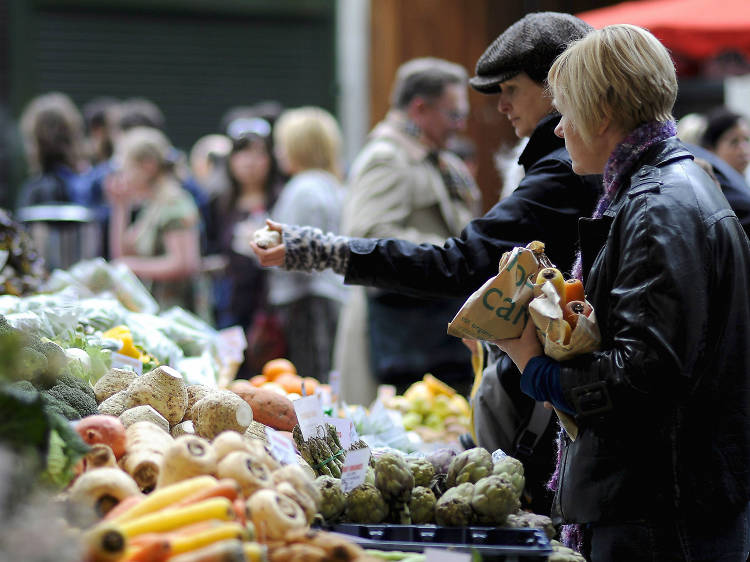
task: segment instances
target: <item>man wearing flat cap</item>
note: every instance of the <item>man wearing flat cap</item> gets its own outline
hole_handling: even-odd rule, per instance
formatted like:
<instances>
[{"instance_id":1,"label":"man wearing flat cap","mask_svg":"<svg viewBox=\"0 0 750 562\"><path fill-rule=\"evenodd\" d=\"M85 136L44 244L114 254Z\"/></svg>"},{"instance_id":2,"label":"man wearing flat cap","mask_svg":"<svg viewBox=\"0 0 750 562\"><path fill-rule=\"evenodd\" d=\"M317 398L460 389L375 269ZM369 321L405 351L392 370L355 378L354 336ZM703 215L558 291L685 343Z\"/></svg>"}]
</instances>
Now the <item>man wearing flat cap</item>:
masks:
<instances>
[{"instance_id":1,"label":"man wearing flat cap","mask_svg":"<svg viewBox=\"0 0 750 562\"><path fill-rule=\"evenodd\" d=\"M514 192L493 206L483 217L471 221L457 237L450 238L443 244L420 244L395 239L349 238L312 232L309 228L283 225L284 244L274 250L255 250L264 265L281 265L286 268L308 270L330 267L344 275L347 283L377 287L415 296L454 297L465 299L495 273L502 253L533 240L544 241L548 257L563 271L569 270L575 258L578 217L590 217L602 187L599 176L580 177L574 174L563 140L553 134L560 117L554 112L544 84L550 65L571 41L581 38L591 29L585 22L568 14L545 12L527 15L500 35L480 58L469 84L480 92L498 96L498 110L509 119L518 136L530 138L519 159L526 173ZM511 360L494 346L474 401L476 443L492 452L499 448L524 462L527 488L523 506L541 514L550 513L552 497L544 486L554 469L556 424L550 411L520 391L520 374Z\"/></svg>"}]
</instances>

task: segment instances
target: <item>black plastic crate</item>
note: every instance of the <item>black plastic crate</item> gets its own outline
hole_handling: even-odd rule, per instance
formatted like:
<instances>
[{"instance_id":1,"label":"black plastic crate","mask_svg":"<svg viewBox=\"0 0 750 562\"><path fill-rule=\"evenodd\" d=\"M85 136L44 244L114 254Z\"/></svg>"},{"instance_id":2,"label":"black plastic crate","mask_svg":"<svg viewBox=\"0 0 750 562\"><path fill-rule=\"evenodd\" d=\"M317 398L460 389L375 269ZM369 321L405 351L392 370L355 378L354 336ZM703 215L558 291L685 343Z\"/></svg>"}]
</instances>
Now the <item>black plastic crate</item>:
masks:
<instances>
[{"instance_id":1,"label":"black plastic crate","mask_svg":"<svg viewBox=\"0 0 750 562\"><path fill-rule=\"evenodd\" d=\"M544 530L525 528L506 528L483 526L453 527L444 527L433 525L359 524L343 523L329 526L328 530L348 535L362 547L381 550L396 550L408 552L421 552L426 548L444 548L465 552L477 551L481 554L483 561L519 561L527 562L534 561L545 562L553 550Z\"/></svg>"}]
</instances>

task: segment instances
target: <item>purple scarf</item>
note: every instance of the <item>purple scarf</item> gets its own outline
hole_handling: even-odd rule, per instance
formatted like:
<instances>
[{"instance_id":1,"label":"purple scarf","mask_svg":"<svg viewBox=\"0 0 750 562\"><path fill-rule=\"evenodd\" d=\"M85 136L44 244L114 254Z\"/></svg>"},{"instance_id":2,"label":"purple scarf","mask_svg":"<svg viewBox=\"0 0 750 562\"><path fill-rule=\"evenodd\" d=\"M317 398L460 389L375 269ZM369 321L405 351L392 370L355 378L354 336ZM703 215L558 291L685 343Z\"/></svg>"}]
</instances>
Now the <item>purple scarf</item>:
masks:
<instances>
[{"instance_id":1,"label":"purple scarf","mask_svg":"<svg viewBox=\"0 0 750 562\"><path fill-rule=\"evenodd\" d=\"M604 192L598 202L592 215L593 219L600 218L610 205L622 184L631 174L634 166L648 148L654 144L676 135L676 124L672 121L665 122L651 122L641 125L633 131L620 143L616 147L610 156L605 166L603 177ZM566 546L581 552L583 547L583 530L581 524L562 525L560 533L561 542ZM560 426L557 441L556 467L546 487L553 492L558 490L565 435L564 429ZM572 277L582 280L582 262L580 249L571 272Z\"/></svg>"},{"instance_id":2,"label":"purple scarf","mask_svg":"<svg viewBox=\"0 0 750 562\"><path fill-rule=\"evenodd\" d=\"M672 121L665 122L651 122L641 125L630 133L621 143L617 145L606 163L603 176L604 193L599 200L592 215L594 219L600 218L609 206L620 188L624 179L630 176L634 165L648 149L654 144L676 135L676 124ZM579 250L571 272L572 277L582 280L582 267L581 254Z\"/></svg>"}]
</instances>

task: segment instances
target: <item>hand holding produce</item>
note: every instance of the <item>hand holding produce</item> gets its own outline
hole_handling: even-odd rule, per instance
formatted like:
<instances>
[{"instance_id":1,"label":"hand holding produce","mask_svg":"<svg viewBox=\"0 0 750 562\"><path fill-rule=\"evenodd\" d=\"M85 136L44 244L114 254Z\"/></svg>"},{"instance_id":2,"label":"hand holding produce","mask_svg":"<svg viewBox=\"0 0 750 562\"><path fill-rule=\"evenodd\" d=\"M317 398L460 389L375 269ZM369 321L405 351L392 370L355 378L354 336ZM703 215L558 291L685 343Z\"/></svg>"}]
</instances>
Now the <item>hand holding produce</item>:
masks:
<instances>
[{"instance_id":1,"label":"hand holding produce","mask_svg":"<svg viewBox=\"0 0 750 562\"><path fill-rule=\"evenodd\" d=\"M281 244L281 233L275 230L271 230L267 225L262 228L255 231L253 235L253 239L256 245L264 249L269 249L280 244Z\"/></svg>"}]
</instances>

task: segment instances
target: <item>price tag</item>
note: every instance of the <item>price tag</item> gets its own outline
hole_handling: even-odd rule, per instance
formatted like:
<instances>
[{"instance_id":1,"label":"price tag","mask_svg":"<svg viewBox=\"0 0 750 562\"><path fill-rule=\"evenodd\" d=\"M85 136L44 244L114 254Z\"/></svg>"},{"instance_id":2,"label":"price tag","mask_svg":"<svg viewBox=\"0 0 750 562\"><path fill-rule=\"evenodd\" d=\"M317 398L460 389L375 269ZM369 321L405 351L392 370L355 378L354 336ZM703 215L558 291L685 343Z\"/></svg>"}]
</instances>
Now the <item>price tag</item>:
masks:
<instances>
[{"instance_id":1,"label":"price tag","mask_svg":"<svg viewBox=\"0 0 750 562\"><path fill-rule=\"evenodd\" d=\"M363 483L365 479L370 457L370 448L351 450L347 452L341 471L341 487L343 492L347 493Z\"/></svg>"},{"instance_id":2,"label":"price tag","mask_svg":"<svg viewBox=\"0 0 750 562\"><path fill-rule=\"evenodd\" d=\"M336 428L339 440L343 449L348 449L351 445L353 441L352 439L352 435L357 435L353 421L347 418L331 418L327 421ZM358 435L354 440L358 439Z\"/></svg>"},{"instance_id":3,"label":"price tag","mask_svg":"<svg viewBox=\"0 0 750 562\"><path fill-rule=\"evenodd\" d=\"M244 351L247 346L247 340L244 330L239 326L232 326L218 332L216 342L220 357L222 357L224 362L235 361L241 363L244 359Z\"/></svg>"},{"instance_id":4,"label":"price tag","mask_svg":"<svg viewBox=\"0 0 750 562\"><path fill-rule=\"evenodd\" d=\"M111 368L126 369L133 370L139 377L143 372L143 364L139 359L113 352L111 354Z\"/></svg>"},{"instance_id":5,"label":"price tag","mask_svg":"<svg viewBox=\"0 0 750 562\"><path fill-rule=\"evenodd\" d=\"M326 419L324 416L319 394L314 395L299 398L293 402L294 407L298 422L304 439L307 440L318 435L319 427L321 431L325 430Z\"/></svg>"},{"instance_id":6,"label":"price tag","mask_svg":"<svg viewBox=\"0 0 750 562\"><path fill-rule=\"evenodd\" d=\"M270 453L276 459L283 465L290 464L296 464L297 460L295 448L291 439L284 435L282 435L272 428L266 426L265 430L268 438Z\"/></svg>"},{"instance_id":7,"label":"price tag","mask_svg":"<svg viewBox=\"0 0 750 562\"><path fill-rule=\"evenodd\" d=\"M425 548L423 552L425 558L425 562L472 562L471 553L452 551L452 550L436 548Z\"/></svg>"}]
</instances>

